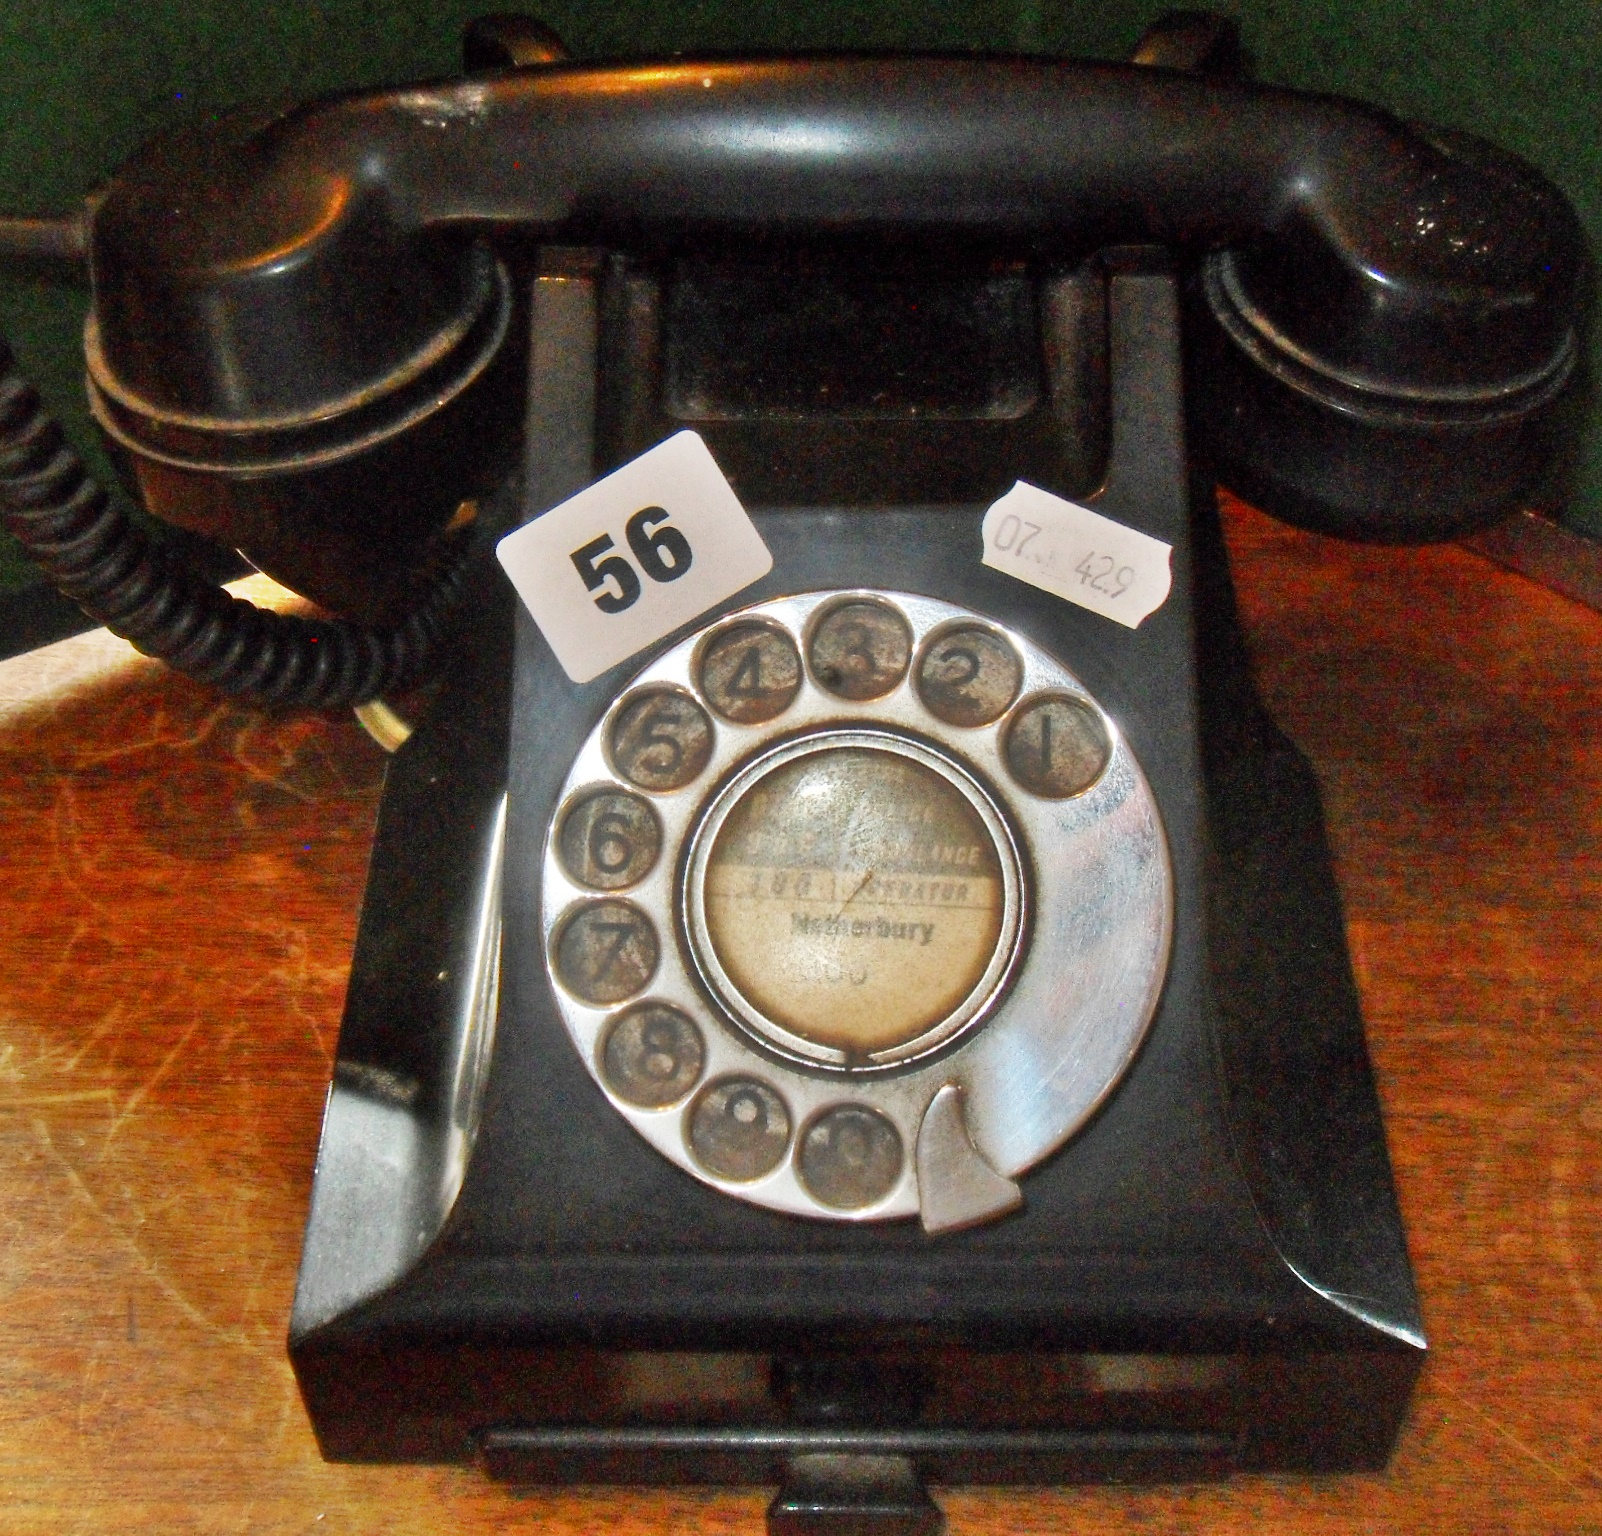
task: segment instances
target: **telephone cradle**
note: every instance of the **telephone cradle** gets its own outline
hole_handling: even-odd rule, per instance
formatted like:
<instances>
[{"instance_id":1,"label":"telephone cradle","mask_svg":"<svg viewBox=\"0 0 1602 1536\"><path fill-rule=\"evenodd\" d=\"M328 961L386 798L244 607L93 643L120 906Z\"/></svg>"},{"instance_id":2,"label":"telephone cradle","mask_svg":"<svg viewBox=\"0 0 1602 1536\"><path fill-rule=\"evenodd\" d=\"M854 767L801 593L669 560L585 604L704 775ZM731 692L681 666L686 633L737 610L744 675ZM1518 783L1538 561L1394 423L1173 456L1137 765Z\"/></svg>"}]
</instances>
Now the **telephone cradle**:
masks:
<instances>
[{"instance_id":1,"label":"telephone cradle","mask_svg":"<svg viewBox=\"0 0 1602 1536\"><path fill-rule=\"evenodd\" d=\"M188 131L140 155L91 210L90 400L120 469L154 512L226 541L339 615L304 632L234 613L96 523L71 542L63 518L112 516L62 449L39 468L40 416L7 382L8 517L76 596L179 664L269 701L350 702L401 686L442 637L451 662L388 771L316 1172L288 1347L320 1448L332 1460L474 1462L511 1483L777 1483L773 1530L938 1529L925 1483L1075 1483L1383 1466L1426 1349L1312 771L1257 699L1238 624L1212 487L1218 477L1297 522L1358 537L1439 538L1511 511L1543 473L1573 373L1583 249L1570 209L1530 168L1473 141L1239 80L1227 24L1179 12L1152 28L1130 66L1018 60L852 58L571 66L537 24L502 16L470 28L467 80L341 98ZM704 441L773 557L768 574L591 680L575 683L490 559L487 545L689 428ZM1168 547L1172 588L1133 628L981 561L986 510L1022 481ZM592 540L572 560L602 612L630 605L628 552ZM691 547L654 506L632 554L661 583L687 570Z\"/></svg>"}]
</instances>

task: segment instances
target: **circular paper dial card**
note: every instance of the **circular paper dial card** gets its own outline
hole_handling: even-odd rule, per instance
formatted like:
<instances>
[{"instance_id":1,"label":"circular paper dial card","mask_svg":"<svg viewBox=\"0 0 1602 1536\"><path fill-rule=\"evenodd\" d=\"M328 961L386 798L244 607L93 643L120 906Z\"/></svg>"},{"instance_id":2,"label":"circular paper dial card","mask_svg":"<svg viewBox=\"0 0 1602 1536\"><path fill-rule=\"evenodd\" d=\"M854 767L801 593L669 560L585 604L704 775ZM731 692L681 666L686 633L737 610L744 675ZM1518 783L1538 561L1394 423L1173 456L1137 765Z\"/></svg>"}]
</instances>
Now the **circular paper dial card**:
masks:
<instances>
[{"instance_id":1,"label":"circular paper dial card","mask_svg":"<svg viewBox=\"0 0 1602 1536\"><path fill-rule=\"evenodd\" d=\"M1018 925L1020 878L1005 823L976 782L949 759L903 737L858 729L822 733L781 745L737 774L702 820L691 856L686 896L693 953L719 1001L761 1041L801 1059L857 1068L905 1059L939 1044L976 1015L1004 973Z\"/></svg>"}]
</instances>

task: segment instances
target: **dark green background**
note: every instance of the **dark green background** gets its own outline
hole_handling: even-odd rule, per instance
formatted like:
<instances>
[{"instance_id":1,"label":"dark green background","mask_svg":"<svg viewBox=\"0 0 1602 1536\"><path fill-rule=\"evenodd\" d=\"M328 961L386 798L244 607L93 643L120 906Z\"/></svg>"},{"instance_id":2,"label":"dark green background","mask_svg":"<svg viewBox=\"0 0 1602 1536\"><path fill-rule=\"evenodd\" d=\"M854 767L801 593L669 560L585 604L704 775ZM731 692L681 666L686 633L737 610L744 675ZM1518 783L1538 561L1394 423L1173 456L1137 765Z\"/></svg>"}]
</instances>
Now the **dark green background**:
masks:
<instances>
[{"instance_id":1,"label":"dark green background","mask_svg":"<svg viewBox=\"0 0 1602 1536\"><path fill-rule=\"evenodd\" d=\"M233 0L150 0L139 6L108 0L10 1L0 22L0 212L66 211L157 128L246 99L455 72L461 23L495 4L410 0L326 0L318 6ZM1301 0L1225 0L1217 8L1238 16L1261 80L1366 97L1400 113L1474 131L1516 150L1543 167L1575 201L1597 247L1602 247L1602 15L1596 0ZM1119 57L1124 56L1163 0L1105 0L1094 7L1061 0L938 0L934 3L746 0L564 0L541 11L580 56L807 47L983 48ZM83 443L92 437L81 401L81 293L45 282L5 280L0 292L0 322L29 372ZM1593 404L1569 519L1602 536L1602 408ZM15 556L0 548L0 584L15 577ZM1592 340L1591 370L1602 377L1602 346Z\"/></svg>"}]
</instances>

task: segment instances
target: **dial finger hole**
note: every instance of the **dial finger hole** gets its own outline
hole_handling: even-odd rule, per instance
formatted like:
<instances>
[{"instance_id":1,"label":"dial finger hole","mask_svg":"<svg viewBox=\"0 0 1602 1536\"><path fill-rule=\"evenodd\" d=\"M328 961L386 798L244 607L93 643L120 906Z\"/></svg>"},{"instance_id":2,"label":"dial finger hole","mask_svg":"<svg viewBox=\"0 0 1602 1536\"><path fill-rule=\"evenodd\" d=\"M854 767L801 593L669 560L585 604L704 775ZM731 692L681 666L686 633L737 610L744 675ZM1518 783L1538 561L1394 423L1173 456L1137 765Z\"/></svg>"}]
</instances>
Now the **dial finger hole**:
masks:
<instances>
[{"instance_id":1,"label":"dial finger hole","mask_svg":"<svg viewBox=\"0 0 1602 1536\"><path fill-rule=\"evenodd\" d=\"M825 1112L810 1125L802 1139L798 1159L798 1174L805 1188L824 1205L841 1210L856 1210L875 1204L891 1192L901 1177L904 1155L901 1137L887 1117L862 1105L846 1105Z\"/></svg>"},{"instance_id":2,"label":"dial finger hole","mask_svg":"<svg viewBox=\"0 0 1602 1536\"><path fill-rule=\"evenodd\" d=\"M894 689L905 675L910 662L912 641L910 627L897 611L881 601L849 601L830 608L813 629L808 645L808 663L820 686L839 697L855 702L879 698Z\"/></svg>"},{"instance_id":3,"label":"dial finger hole","mask_svg":"<svg viewBox=\"0 0 1602 1536\"><path fill-rule=\"evenodd\" d=\"M1047 695L1031 701L1017 712L1005 731L1002 753L1009 772L1024 789L1042 798L1061 799L1083 794L1099 780L1111 757L1111 736L1099 712L1085 702L1063 695Z\"/></svg>"},{"instance_id":4,"label":"dial finger hole","mask_svg":"<svg viewBox=\"0 0 1602 1536\"><path fill-rule=\"evenodd\" d=\"M705 1060L704 1037L693 1021L677 1009L661 1003L646 1003L629 1010L615 1021L606 1036L600 1059L604 1084L625 1101L640 1108L663 1108L675 1103L691 1091L701 1076Z\"/></svg>"},{"instance_id":5,"label":"dial finger hole","mask_svg":"<svg viewBox=\"0 0 1602 1536\"><path fill-rule=\"evenodd\" d=\"M652 689L628 699L613 717L607 739L611 759L619 774L643 789L661 792L682 788L701 774L710 758L713 742L713 728L710 718L693 699L672 689Z\"/></svg>"},{"instance_id":6,"label":"dial finger hole","mask_svg":"<svg viewBox=\"0 0 1602 1536\"><path fill-rule=\"evenodd\" d=\"M736 723L753 724L772 720L788 709L798 693L801 680L800 655L789 636L768 624L738 624L712 637L701 657L699 676L702 692L717 713Z\"/></svg>"},{"instance_id":7,"label":"dial finger hole","mask_svg":"<svg viewBox=\"0 0 1602 1536\"><path fill-rule=\"evenodd\" d=\"M656 931L645 913L626 901L601 901L582 906L561 924L554 947L553 965L562 986L587 1003L604 1006L624 1001L642 990L655 972L660 954Z\"/></svg>"},{"instance_id":8,"label":"dial finger hole","mask_svg":"<svg viewBox=\"0 0 1602 1536\"><path fill-rule=\"evenodd\" d=\"M961 727L984 726L1000 718L1015 699L1022 681L1022 662L1014 648L1001 636L978 626L963 626L940 633L925 647L919 662L916 680L919 695L926 708L944 722Z\"/></svg>"},{"instance_id":9,"label":"dial finger hole","mask_svg":"<svg viewBox=\"0 0 1602 1536\"><path fill-rule=\"evenodd\" d=\"M570 807L562 820L557 842L559 857L566 872L575 882L597 890L620 890L636 883L653 869L661 850L661 829L653 808L640 797L621 790L602 790L583 796Z\"/></svg>"},{"instance_id":10,"label":"dial finger hole","mask_svg":"<svg viewBox=\"0 0 1602 1536\"><path fill-rule=\"evenodd\" d=\"M690 1114L689 1141L692 1154L707 1171L729 1181L748 1182L771 1172L782 1161L790 1141L791 1119L783 1099L766 1083L754 1078L732 1078L713 1084L699 1096Z\"/></svg>"}]
</instances>

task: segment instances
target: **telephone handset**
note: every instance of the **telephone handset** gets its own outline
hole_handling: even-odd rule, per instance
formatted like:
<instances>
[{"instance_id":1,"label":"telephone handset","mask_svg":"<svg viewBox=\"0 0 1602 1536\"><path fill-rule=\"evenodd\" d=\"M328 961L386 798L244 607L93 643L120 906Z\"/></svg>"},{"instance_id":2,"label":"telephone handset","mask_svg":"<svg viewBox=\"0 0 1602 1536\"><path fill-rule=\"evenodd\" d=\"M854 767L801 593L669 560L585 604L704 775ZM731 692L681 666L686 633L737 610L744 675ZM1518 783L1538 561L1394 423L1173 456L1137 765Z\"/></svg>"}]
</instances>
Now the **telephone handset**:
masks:
<instances>
[{"instance_id":1,"label":"telephone handset","mask_svg":"<svg viewBox=\"0 0 1602 1536\"><path fill-rule=\"evenodd\" d=\"M86 336L91 404L122 471L152 513L236 547L261 568L362 629L326 624L309 647L282 620L253 616L152 559L82 479L14 372L5 384L9 521L71 594L144 648L265 701L347 702L400 684L436 637L450 596L463 507L505 475L521 432L522 306L510 271L530 240L661 249L674 243L835 237L946 241L1060 267L1107 243L1161 241L1194 260L1191 409L1197 441L1219 477L1282 515L1328 531L1384 539L1441 538L1513 511L1550 455L1543 429L1574 368L1583 240L1568 203L1530 168L1466 136L1428 133L1351 102L1280 90L1205 71L1228 59L1184 12L1157 26L1132 65L996 58L835 57L599 65L561 63L558 43L532 23L481 23L469 41L472 62L537 61L459 80L333 97L287 111L242 111L165 136L136 155L89 204L84 231L94 296Z\"/></svg>"},{"instance_id":2,"label":"telephone handset","mask_svg":"<svg viewBox=\"0 0 1602 1536\"><path fill-rule=\"evenodd\" d=\"M1480 144L1412 129L1367 108L1226 79L1227 33L1184 14L1154 27L1133 66L967 58L833 58L576 66L537 28L489 25L478 59L526 67L224 119L158 142L127 165L91 210L90 400L121 469L154 513L216 536L351 623L272 629L132 546L13 375L0 406L11 521L136 642L266 700L354 701L411 673L462 579L484 583L459 662L386 784L291 1325L291 1357L325 1454L341 1458L481 1459L496 1476L540 1480L814 1481L848 1506L874 1474L1017 1481L1379 1464L1399 1426L1423 1341L1310 773L1260 712L1243 662L1209 493L1186 453L1284 517L1357 537L1436 538L1510 511L1543 468L1554 409L1573 373L1583 248L1572 211L1535 173ZM482 564L462 577L471 502L511 470L526 423L519 510L533 519L688 426L704 438L773 555L771 574L590 681L576 684ZM979 560L984 508L1022 479L1172 549L1172 595L1126 629ZM608 555L658 581L697 557L619 529Z\"/></svg>"}]
</instances>

